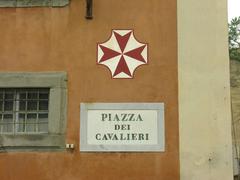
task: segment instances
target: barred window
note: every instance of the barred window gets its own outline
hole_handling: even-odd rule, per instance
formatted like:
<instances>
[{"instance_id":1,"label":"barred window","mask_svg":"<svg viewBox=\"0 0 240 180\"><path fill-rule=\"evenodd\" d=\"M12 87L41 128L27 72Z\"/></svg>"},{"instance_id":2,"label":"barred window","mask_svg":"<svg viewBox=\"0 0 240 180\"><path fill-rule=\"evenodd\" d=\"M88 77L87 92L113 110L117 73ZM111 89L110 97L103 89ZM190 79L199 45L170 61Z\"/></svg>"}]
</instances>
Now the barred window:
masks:
<instances>
[{"instance_id":1,"label":"barred window","mask_svg":"<svg viewBox=\"0 0 240 180\"><path fill-rule=\"evenodd\" d=\"M67 117L67 74L64 72L11 72L4 73L0 73L0 152L16 151L55 150L61 150L65 149L65 137Z\"/></svg>"},{"instance_id":2,"label":"barred window","mask_svg":"<svg viewBox=\"0 0 240 180\"><path fill-rule=\"evenodd\" d=\"M47 88L0 88L0 134L9 134L22 133L26 134L31 133L48 133L48 114L49 108L48 110L49 96L49 89Z\"/></svg>"}]
</instances>

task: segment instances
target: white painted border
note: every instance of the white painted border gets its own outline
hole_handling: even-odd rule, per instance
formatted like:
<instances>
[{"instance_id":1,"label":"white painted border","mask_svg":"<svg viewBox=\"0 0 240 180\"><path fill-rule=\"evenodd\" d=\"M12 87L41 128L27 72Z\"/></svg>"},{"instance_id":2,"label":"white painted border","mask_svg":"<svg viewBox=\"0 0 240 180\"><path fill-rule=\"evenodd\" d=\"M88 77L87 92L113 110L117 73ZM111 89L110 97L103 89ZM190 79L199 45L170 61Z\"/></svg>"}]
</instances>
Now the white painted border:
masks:
<instances>
[{"instance_id":1,"label":"white painted border","mask_svg":"<svg viewBox=\"0 0 240 180\"><path fill-rule=\"evenodd\" d=\"M228 49L227 14L227 0L178 0L177 18L178 26L178 56L179 100L179 129L180 147L180 174L181 180L233 180L232 154L231 121L230 100L229 65Z\"/></svg>"}]
</instances>

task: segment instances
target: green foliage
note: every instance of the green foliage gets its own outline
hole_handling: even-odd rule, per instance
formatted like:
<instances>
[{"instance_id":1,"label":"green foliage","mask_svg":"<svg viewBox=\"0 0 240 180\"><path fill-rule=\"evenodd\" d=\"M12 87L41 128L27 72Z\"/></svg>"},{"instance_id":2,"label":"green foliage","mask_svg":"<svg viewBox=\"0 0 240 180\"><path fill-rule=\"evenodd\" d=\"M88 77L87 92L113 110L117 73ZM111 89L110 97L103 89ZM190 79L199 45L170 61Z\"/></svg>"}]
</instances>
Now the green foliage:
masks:
<instances>
[{"instance_id":1,"label":"green foliage","mask_svg":"<svg viewBox=\"0 0 240 180\"><path fill-rule=\"evenodd\" d=\"M229 38L229 51L230 59L239 60L240 62L240 17L235 17L237 18L233 18L228 26Z\"/></svg>"}]
</instances>

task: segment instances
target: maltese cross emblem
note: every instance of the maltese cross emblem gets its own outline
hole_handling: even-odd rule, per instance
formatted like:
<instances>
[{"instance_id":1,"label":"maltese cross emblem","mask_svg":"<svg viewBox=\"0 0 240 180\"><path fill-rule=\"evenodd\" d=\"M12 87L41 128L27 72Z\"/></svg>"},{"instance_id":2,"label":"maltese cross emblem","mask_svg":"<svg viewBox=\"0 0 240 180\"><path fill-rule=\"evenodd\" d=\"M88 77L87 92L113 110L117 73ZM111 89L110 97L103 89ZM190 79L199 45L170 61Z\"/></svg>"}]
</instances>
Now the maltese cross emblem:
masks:
<instances>
[{"instance_id":1,"label":"maltese cross emblem","mask_svg":"<svg viewBox=\"0 0 240 180\"><path fill-rule=\"evenodd\" d=\"M134 35L133 30L113 30L110 39L103 43L99 43L97 46L97 64L103 65L107 66L111 73L113 79L122 78L133 78L134 72L136 68L140 66L148 63L148 54L147 56L148 47L146 43L142 43L136 40L135 36Z\"/></svg>"}]
</instances>

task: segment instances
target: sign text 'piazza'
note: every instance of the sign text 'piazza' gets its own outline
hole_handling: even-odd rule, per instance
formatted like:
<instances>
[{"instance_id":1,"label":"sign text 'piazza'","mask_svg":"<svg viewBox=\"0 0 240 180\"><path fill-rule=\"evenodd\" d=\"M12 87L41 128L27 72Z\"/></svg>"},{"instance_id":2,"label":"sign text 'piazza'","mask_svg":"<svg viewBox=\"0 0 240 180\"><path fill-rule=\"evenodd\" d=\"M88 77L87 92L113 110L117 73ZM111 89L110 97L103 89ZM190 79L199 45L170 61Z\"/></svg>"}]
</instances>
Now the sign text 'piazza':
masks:
<instances>
[{"instance_id":1,"label":"sign text 'piazza'","mask_svg":"<svg viewBox=\"0 0 240 180\"><path fill-rule=\"evenodd\" d=\"M144 102L146 103L81 103L80 108L80 151L83 152L165 152L165 136L164 113L164 103L150 103Z\"/></svg>"}]
</instances>

